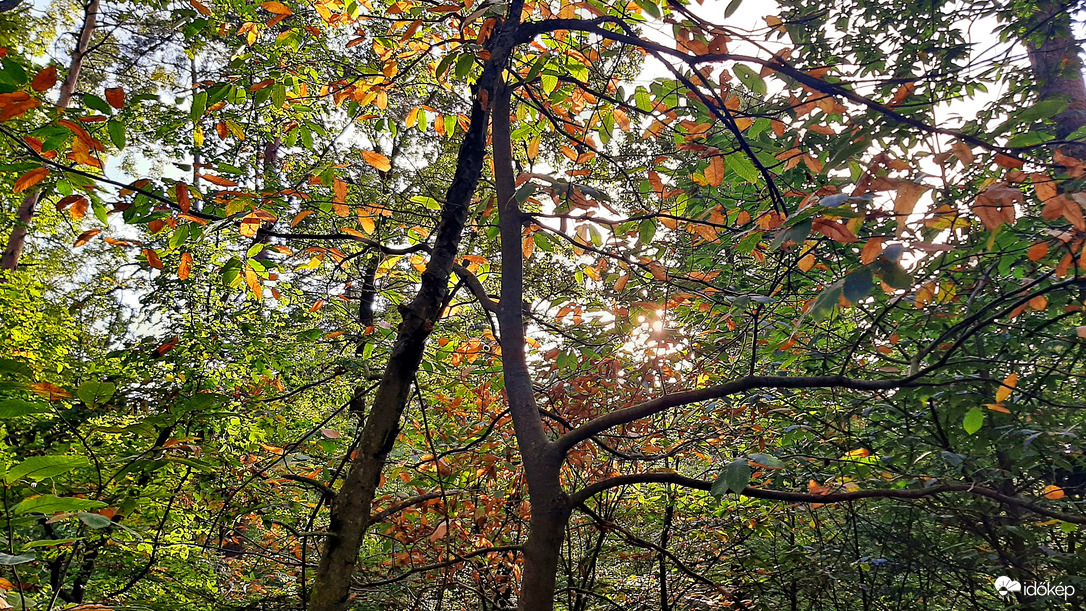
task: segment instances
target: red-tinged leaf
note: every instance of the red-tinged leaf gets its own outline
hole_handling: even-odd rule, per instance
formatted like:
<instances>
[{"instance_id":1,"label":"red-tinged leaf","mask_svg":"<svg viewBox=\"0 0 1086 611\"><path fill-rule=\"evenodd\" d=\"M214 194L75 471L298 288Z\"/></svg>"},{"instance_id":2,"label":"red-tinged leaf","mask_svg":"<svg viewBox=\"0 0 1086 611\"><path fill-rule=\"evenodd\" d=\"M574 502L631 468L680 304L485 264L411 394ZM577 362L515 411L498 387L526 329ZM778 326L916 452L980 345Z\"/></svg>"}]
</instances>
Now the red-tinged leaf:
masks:
<instances>
[{"instance_id":1,"label":"red-tinged leaf","mask_svg":"<svg viewBox=\"0 0 1086 611\"><path fill-rule=\"evenodd\" d=\"M84 198L83 196L74 194L65 197L60 200L56 203L56 208L58 212L63 210L74 203Z\"/></svg>"},{"instance_id":2,"label":"red-tinged leaf","mask_svg":"<svg viewBox=\"0 0 1086 611\"><path fill-rule=\"evenodd\" d=\"M74 243L73 246L77 248L85 245L95 236L101 233L101 229L91 229L80 234Z\"/></svg>"},{"instance_id":3,"label":"red-tinged leaf","mask_svg":"<svg viewBox=\"0 0 1086 611\"><path fill-rule=\"evenodd\" d=\"M307 217L315 213L315 211L311 210L305 210L300 212L294 216L290 223L290 227L292 228L299 224L303 220Z\"/></svg>"},{"instance_id":4,"label":"red-tinged leaf","mask_svg":"<svg viewBox=\"0 0 1086 611\"><path fill-rule=\"evenodd\" d=\"M1021 167L1024 165L1024 161L1002 154L997 154L994 159L995 163L1001 167L1009 169L1016 169Z\"/></svg>"},{"instance_id":5,"label":"red-tinged leaf","mask_svg":"<svg viewBox=\"0 0 1086 611\"><path fill-rule=\"evenodd\" d=\"M269 12L278 15L289 15L293 14L291 9L282 3L274 0L270 0L262 3L260 7Z\"/></svg>"},{"instance_id":6,"label":"red-tinged leaf","mask_svg":"<svg viewBox=\"0 0 1086 611\"><path fill-rule=\"evenodd\" d=\"M38 382L30 385L28 388L37 395L49 401L58 401L73 397L70 393L64 389L56 385L46 382Z\"/></svg>"},{"instance_id":7,"label":"red-tinged leaf","mask_svg":"<svg viewBox=\"0 0 1086 611\"><path fill-rule=\"evenodd\" d=\"M27 190L45 179L49 173L48 169L44 168L36 168L24 174L16 180L12 191L16 193Z\"/></svg>"},{"instance_id":8,"label":"red-tinged leaf","mask_svg":"<svg viewBox=\"0 0 1086 611\"><path fill-rule=\"evenodd\" d=\"M311 307L309 311L311 312L315 312L321 309L325 304L325 299L320 299L315 301Z\"/></svg>"},{"instance_id":9,"label":"red-tinged leaf","mask_svg":"<svg viewBox=\"0 0 1086 611\"><path fill-rule=\"evenodd\" d=\"M323 436L330 439L337 439L341 437L340 433L335 430L326 428L322 428L320 431Z\"/></svg>"},{"instance_id":10,"label":"red-tinged leaf","mask_svg":"<svg viewBox=\"0 0 1086 611\"><path fill-rule=\"evenodd\" d=\"M391 164L389 159L382 154L372 151L362 151L361 155L364 161L376 169L380 171L386 172L391 170Z\"/></svg>"},{"instance_id":11,"label":"red-tinged leaf","mask_svg":"<svg viewBox=\"0 0 1086 611\"><path fill-rule=\"evenodd\" d=\"M153 268L161 270L164 266L161 260L155 251L156 250L145 248L142 253L146 259L149 266Z\"/></svg>"},{"instance_id":12,"label":"red-tinged leaf","mask_svg":"<svg viewBox=\"0 0 1086 611\"><path fill-rule=\"evenodd\" d=\"M177 272L179 280L186 280L190 276L192 264L192 257L190 253L184 251L180 258Z\"/></svg>"},{"instance_id":13,"label":"red-tinged leaf","mask_svg":"<svg viewBox=\"0 0 1086 611\"><path fill-rule=\"evenodd\" d=\"M274 84L274 79L266 79L261 81L250 86L249 90L253 92L259 91L273 84Z\"/></svg>"},{"instance_id":14,"label":"red-tinged leaf","mask_svg":"<svg viewBox=\"0 0 1086 611\"><path fill-rule=\"evenodd\" d=\"M190 212L191 204L189 191L187 183L179 182L174 185L175 196L178 206L182 213L186 213Z\"/></svg>"},{"instance_id":15,"label":"red-tinged leaf","mask_svg":"<svg viewBox=\"0 0 1086 611\"><path fill-rule=\"evenodd\" d=\"M50 89L56 84L58 79L57 74L57 69L55 65L50 65L37 73L31 82L31 88L37 92L44 92Z\"/></svg>"},{"instance_id":16,"label":"red-tinged leaf","mask_svg":"<svg viewBox=\"0 0 1086 611\"><path fill-rule=\"evenodd\" d=\"M42 102L38 98L32 97L26 92L19 91L10 93L0 93L0 122L19 117L30 110L39 106Z\"/></svg>"},{"instance_id":17,"label":"red-tinged leaf","mask_svg":"<svg viewBox=\"0 0 1086 611\"><path fill-rule=\"evenodd\" d=\"M114 109L121 109L125 106L126 95L123 89L118 87L105 89L105 94L106 100Z\"/></svg>"},{"instance_id":18,"label":"red-tinged leaf","mask_svg":"<svg viewBox=\"0 0 1086 611\"><path fill-rule=\"evenodd\" d=\"M179 339L176 335L159 346L152 352L155 357L161 357L172 350L178 345Z\"/></svg>"},{"instance_id":19,"label":"red-tinged leaf","mask_svg":"<svg viewBox=\"0 0 1086 611\"><path fill-rule=\"evenodd\" d=\"M859 240L845 225L824 219L816 219L812 226L813 230L818 232L835 241L845 243L852 243Z\"/></svg>"}]
</instances>

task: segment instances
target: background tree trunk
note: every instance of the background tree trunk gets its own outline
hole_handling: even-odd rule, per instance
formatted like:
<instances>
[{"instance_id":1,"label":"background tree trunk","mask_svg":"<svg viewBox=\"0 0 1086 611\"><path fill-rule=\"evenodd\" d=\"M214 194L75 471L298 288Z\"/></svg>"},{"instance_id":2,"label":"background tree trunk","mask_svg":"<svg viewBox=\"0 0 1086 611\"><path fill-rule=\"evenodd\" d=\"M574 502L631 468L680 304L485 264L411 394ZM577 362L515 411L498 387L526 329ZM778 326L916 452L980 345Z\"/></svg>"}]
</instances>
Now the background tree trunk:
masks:
<instances>
[{"instance_id":1,"label":"background tree trunk","mask_svg":"<svg viewBox=\"0 0 1086 611\"><path fill-rule=\"evenodd\" d=\"M68 106L78 84L79 76L97 24L100 0L91 0L85 7L84 20L70 64L68 68L58 96L57 107L63 109ZM25 244L29 227L40 199L41 189L32 189L24 198L16 214L16 224L11 233L0 261L0 270L16 270Z\"/></svg>"}]
</instances>

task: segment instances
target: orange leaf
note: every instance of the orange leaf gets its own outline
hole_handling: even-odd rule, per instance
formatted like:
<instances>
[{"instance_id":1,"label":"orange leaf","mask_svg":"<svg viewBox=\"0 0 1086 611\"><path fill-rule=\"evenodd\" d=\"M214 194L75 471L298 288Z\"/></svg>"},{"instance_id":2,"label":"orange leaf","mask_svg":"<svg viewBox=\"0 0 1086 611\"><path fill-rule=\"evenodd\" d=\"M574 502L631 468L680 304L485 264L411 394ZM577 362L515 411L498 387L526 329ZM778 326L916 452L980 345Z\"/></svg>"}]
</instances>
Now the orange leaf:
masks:
<instances>
[{"instance_id":1,"label":"orange leaf","mask_svg":"<svg viewBox=\"0 0 1086 611\"><path fill-rule=\"evenodd\" d=\"M994 404L985 404L985 407L993 411L1009 414L1012 412L1001 403L996 403Z\"/></svg>"},{"instance_id":2,"label":"orange leaf","mask_svg":"<svg viewBox=\"0 0 1086 611\"><path fill-rule=\"evenodd\" d=\"M149 265L153 268L162 270L164 266L161 260L153 249L148 249L144 248L142 252L146 259Z\"/></svg>"},{"instance_id":3,"label":"orange leaf","mask_svg":"<svg viewBox=\"0 0 1086 611\"><path fill-rule=\"evenodd\" d=\"M197 0L189 0L190 4L201 14L206 15L210 15L211 11L208 7Z\"/></svg>"},{"instance_id":4,"label":"orange leaf","mask_svg":"<svg viewBox=\"0 0 1086 611\"><path fill-rule=\"evenodd\" d=\"M884 238L870 238L865 245L861 252L861 262L865 265L869 264L875 260L883 251Z\"/></svg>"},{"instance_id":5,"label":"orange leaf","mask_svg":"<svg viewBox=\"0 0 1086 611\"><path fill-rule=\"evenodd\" d=\"M73 220L80 220L84 218L89 206L89 200L84 197L80 197L73 203L69 209L69 213Z\"/></svg>"},{"instance_id":6,"label":"orange leaf","mask_svg":"<svg viewBox=\"0 0 1086 611\"><path fill-rule=\"evenodd\" d=\"M340 203L344 203L346 200L348 192L348 186L346 182L337 178L334 182L334 201ZM339 216L345 216L344 214Z\"/></svg>"},{"instance_id":7,"label":"orange leaf","mask_svg":"<svg viewBox=\"0 0 1086 611\"><path fill-rule=\"evenodd\" d=\"M38 382L29 386L30 390L39 396L49 401L57 401L72 397L68 391L56 385L46 382Z\"/></svg>"},{"instance_id":8,"label":"orange leaf","mask_svg":"<svg viewBox=\"0 0 1086 611\"><path fill-rule=\"evenodd\" d=\"M179 182L176 183L174 188L176 200L179 208L183 213L189 213L191 205L188 187L186 183Z\"/></svg>"},{"instance_id":9,"label":"orange leaf","mask_svg":"<svg viewBox=\"0 0 1086 611\"><path fill-rule=\"evenodd\" d=\"M55 65L51 65L39 71L33 79L31 83L31 88L37 92L43 92L52 88L57 83L57 69Z\"/></svg>"},{"instance_id":10,"label":"orange leaf","mask_svg":"<svg viewBox=\"0 0 1086 611\"><path fill-rule=\"evenodd\" d=\"M712 157L704 172L705 179L710 186L717 187L721 185L723 181L725 172L725 165L722 157L718 155Z\"/></svg>"},{"instance_id":11,"label":"orange leaf","mask_svg":"<svg viewBox=\"0 0 1086 611\"><path fill-rule=\"evenodd\" d=\"M1054 485L1049 485L1045 487L1043 494L1044 497L1051 500L1058 500L1064 498L1065 493L1061 487Z\"/></svg>"},{"instance_id":12,"label":"orange leaf","mask_svg":"<svg viewBox=\"0 0 1086 611\"><path fill-rule=\"evenodd\" d=\"M845 243L852 243L859 240L845 225L823 219L816 219L813 223L813 230L818 232L835 241Z\"/></svg>"},{"instance_id":13,"label":"orange leaf","mask_svg":"<svg viewBox=\"0 0 1086 611\"><path fill-rule=\"evenodd\" d=\"M1045 242L1039 242L1030 247L1027 255L1030 260L1036 262L1045 256L1049 250L1049 245Z\"/></svg>"},{"instance_id":14,"label":"orange leaf","mask_svg":"<svg viewBox=\"0 0 1086 611\"><path fill-rule=\"evenodd\" d=\"M101 229L91 229L80 234L74 243L73 247L80 247L85 245L95 236L101 233Z\"/></svg>"},{"instance_id":15,"label":"orange leaf","mask_svg":"<svg viewBox=\"0 0 1086 611\"><path fill-rule=\"evenodd\" d=\"M260 6L269 12L278 15L289 15L293 14L290 8L280 2L274 0L270 0L262 3Z\"/></svg>"},{"instance_id":16,"label":"orange leaf","mask_svg":"<svg viewBox=\"0 0 1086 611\"><path fill-rule=\"evenodd\" d=\"M179 279L186 280L189 276L191 272L192 260L190 253L186 252L181 254L177 272Z\"/></svg>"},{"instance_id":17,"label":"orange leaf","mask_svg":"<svg viewBox=\"0 0 1086 611\"><path fill-rule=\"evenodd\" d=\"M359 211L359 222L365 232L372 235L375 229L375 222L372 216L367 215L363 216L361 211Z\"/></svg>"},{"instance_id":18,"label":"orange leaf","mask_svg":"<svg viewBox=\"0 0 1086 611\"><path fill-rule=\"evenodd\" d=\"M251 238L255 236L260 228L262 221L257 215L251 213L242 219L239 228L241 235L245 237Z\"/></svg>"},{"instance_id":19,"label":"orange leaf","mask_svg":"<svg viewBox=\"0 0 1086 611\"><path fill-rule=\"evenodd\" d=\"M304 210L295 215L289 225L293 228L308 216L313 214L316 212L312 210Z\"/></svg>"},{"instance_id":20,"label":"orange leaf","mask_svg":"<svg viewBox=\"0 0 1086 611\"><path fill-rule=\"evenodd\" d=\"M21 192L26 190L40 182L48 176L49 171L45 168L37 168L26 173L16 180L13 189L15 193Z\"/></svg>"},{"instance_id":21,"label":"orange leaf","mask_svg":"<svg viewBox=\"0 0 1086 611\"><path fill-rule=\"evenodd\" d=\"M121 88L117 87L115 88L107 88L105 91L106 100L113 108L122 109L125 104L125 91Z\"/></svg>"},{"instance_id":22,"label":"orange leaf","mask_svg":"<svg viewBox=\"0 0 1086 611\"><path fill-rule=\"evenodd\" d=\"M311 312L315 312L321 309L325 305L325 300L319 299L313 303L309 311Z\"/></svg>"},{"instance_id":23,"label":"orange leaf","mask_svg":"<svg viewBox=\"0 0 1086 611\"><path fill-rule=\"evenodd\" d=\"M174 336L156 348L153 352L154 356L160 357L172 350L177 346L179 341L178 337Z\"/></svg>"},{"instance_id":24,"label":"orange leaf","mask_svg":"<svg viewBox=\"0 0 1086 611\"><path fill-rule=\"evenodd\" d=\"M996 390L995 398L997 403L1002 403L1010 396L1017 384L1018 378L1017 374L1012 373L1003 380L1002 385Z\"/></svg>"},{"instance_id":25,"label":"orange leaf","mask_svg":"<svg viewBox=\"0 0 1086 611\"><path fill-rule=\"evenodd\" d=\"M894 212L897 220L896 237L901 238L906 230L906 221L913 211L920 197L928 188L924 186L910 181L902 181L898 186L897 196L894 202Z\"/></svg>"},{"instance_id":26,"label":"orange leaf","mask_svg":"<svg viewBox=\"0 0 1086 611\"><path fill-rule=\"evenodd\" d=\"M362 151L361 156L366 162L377 170L386 172L391 170L391 164L389 159L385 156L379 153L372 151Z\"/></svg>"}]
</instances>

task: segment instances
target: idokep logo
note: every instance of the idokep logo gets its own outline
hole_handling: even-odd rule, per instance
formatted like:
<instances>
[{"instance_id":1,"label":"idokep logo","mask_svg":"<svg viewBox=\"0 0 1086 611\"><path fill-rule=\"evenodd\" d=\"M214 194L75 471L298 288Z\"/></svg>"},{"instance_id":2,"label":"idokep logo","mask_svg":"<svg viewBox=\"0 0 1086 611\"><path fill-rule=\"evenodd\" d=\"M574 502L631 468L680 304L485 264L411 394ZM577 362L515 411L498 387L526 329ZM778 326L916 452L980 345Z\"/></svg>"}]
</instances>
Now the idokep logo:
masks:
<instances>
[{"instance_id":1,"label":"idokep logo","mask_svg":"<svg viewBox=\"0 0 1086 611\"><path fill-rule=\"evenodd\" d=\"M1001 596L1006 596L1011 593L1021 591L1022 587L1020 583L1006 576L998 576L994 583L996 589Z\"/></svg>"},{"instance_id":2,"label":"idokep logo","mask_svg":"<svg viewBox=\"0 0 1086 611\"><path fill-rule=\"evenodd\" d=\"M1073 585L1053 584L1046 582L1027 582L1025 585L1007 576L1000 576L993 582L997 592L1002 596L1006 596L1012 593L1018 592L1031 597L1046 597L1050 596L1061 597L1066 600L1075 594L1075 589Z\"/></svg>"}]
</instances>

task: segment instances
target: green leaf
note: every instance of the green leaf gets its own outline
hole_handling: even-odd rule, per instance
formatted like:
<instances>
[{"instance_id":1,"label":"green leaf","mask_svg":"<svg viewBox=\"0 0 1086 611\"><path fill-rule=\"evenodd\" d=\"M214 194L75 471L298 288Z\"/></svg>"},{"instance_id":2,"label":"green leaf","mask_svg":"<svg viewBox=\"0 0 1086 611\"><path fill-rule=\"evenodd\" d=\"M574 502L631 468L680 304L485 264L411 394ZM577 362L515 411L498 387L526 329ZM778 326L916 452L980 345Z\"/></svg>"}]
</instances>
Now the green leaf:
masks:
<instances>
[{"instance_id":1,"label":"green leaf","mask_svg":"<svg viewBox=\"0 0 1086 611\"><path fill-rule=\"evenodd\" d=\"M735 64L733 70L736 75L743 84L749 89L759 95L766 95L767 91L766 84L760 76L749 67L744 64Z\"/></svg>"},{"instance_id":2,"label":"green leaf","mask_svg":"<svg viewBox=\"0 0 1086 611\"><path fill-rule=\"evenodd\" d=\"M415 203L419 203L428 209L435 210L440 210L441 206L437 200L431 197L425 196L414 196L409 200Z\"/></svg>"},{"instance_id":3,"label":"green leaf","mask_svg":"<svg viewBox=\"0 0 1086 611\"><path fill-rule=\"evenodd\" d=\"M25 400L12 398L0 400L0 419L15 418L32 414L41 413L50 411L49 406L43 403L25 401Z\"/></svg>"},{"instance_id":4,"label":"green leaf","mask_svg":"<svg viewBox=\"0 0 1086 611\"><path fill-rule=\"evenodd\" d=\"M104 515L93 513L82 512L78 514L78 519L92 529L99 529L106 528L112 525L112 521Z\"/></svg>"},{"instance_id":5,"label":"green leaf","mask_svg":"<svg viewBox=\"0 0 1086 611\"><path fill-rule=\"evenodd\" d=\"M0 552L0 566L14 566L34 561L36 558L34 554L22 555L12 555Z\"/></svg>"},{"instance_id":6,"label":"green leaf","mask_svg":"<svg viewBox=\"0 0 1086 611\"><path fill-rule=\"evenodd\" d=\"M100 112L106 115L112 115L112 108L103 100L99 97L91 94L84 94L83 101L87 107Z\"/></svg>"},{"instance_id":7,"label":"green leaf","mask_svg":"<svg viewBox=\"0 0 1086 611\"><path fill-rule=\"evenodd\" d=\"M728 492L732 492L739 493L748 485L752 475L752 471L747 458L737 458L724 467L723 471L714 482L710 490L710 494L718 499Z\"/></svg>"},{"instance_id":8,"label":"green leaf","mask_svg":"<svg viewBox=\"0 0 1086 611\"><path fill-rule=\"evenodd\" d=\"M973 408L967 412L963 420L963 427L966 432L971 435L979 431L983 424L985 417L984 411L979 408Z\"/></svg>"},{"instance_id":9,"label":"green leaf","mask_svg":"<svg viewBox=\"0 0 1086 611\"><path fill-rule=\"evenodd\" d=\"M76 390L76 394L81 401L88 406L93 407L103 404L109 400L116 391L116 386L109 382L89 381L84 383Z\"/></svg>"},{"instance_id":10,"label":"green leaf","mask_svg":"<svg viewBox=\"0 0 1086 611\"><path fill-rule=\"evenodd\" d=\"M828 314L837 305L839 297L843 294L843 282L837 282L824 288L816 298L809 311L810 315L816 320L820 320Z\"/></svg>"},{"instance_id":11,"label":"green leaf","mask_svg":"<svg viewBox=\"0 0 1086 611\"><path fill-rule=\"evenodd\" d=\"M208 94L205 90L194 95L190 111L190 118L194 123L198 122L206 110Z\"/></svg>"},{"instance_id":12,"label":"green leaf","mask_svg":"<svg viewBox=\"0 0 1086 611\"><path fill-rule=\"evenodd\" d=\"M757 183L759 173L749 157L744 154L729 155L726 159L728 168L729 168L746 181L752 183Z\"/></svg>"},{"instance_id":13,"label":"green leaf","mask_svg":"<svg viewBox=\"0 0 1086 611\"><path fill-rule=\"evenodd\" d=\"M659 7L655 3L648 0L635 0L635 3L647 13L657 19L661 18L662 14Z\"/></svg>"},{"instance_id":14,"label":"green leaf","mask_svg":"<svg viewBox=\"0 0 1086 611\"><path fill-rule=\"evenodd\" d=\"M11 511L16 515L22 515L31 513L48 515L59 512L85 511L104 508L108 504L98 501L68 497L61 497L48 494L25 499L16 505Z\"/></svg>"},{"instance_id":15,"label":"green leaf","mask_svg":"<svg viewBox=\"0 0 1086 611\"><path fill-rule=\"evenodd\" d=\"M779 459L772 455L761 453L756 453L748 455L750 461L771 469L781 469L785 467L785 464Z\"/></svg>"},{"instance_id":16,"label":"green leaf","mask_svg":"<svg viewBox=\"0 0 1086 611\"><path fill-rule=\"evenodd\" d=\"M7 471L4 476L6 483L10 484L24 477L38 481L66 473L74 469L89 465L88 458L81 456L64 456L54 455L52 456L37 456L28 458Z\"/></svg>"},{"instance_id":17,"label":"green leaf","mask_svg":"<svg viewBox=\"0 0 1086 611\"><path fill-rule=\"evenodd\" d=\"M110 120L107 124L107 130L113 144L119 149L123 149L126 145L125 132L125 127L120 121L114 120Z\"/></svg>"},{"instance_id":18,"label":"green leaf","mask_svg":"<svg viewBox=\"0 0 1086 611\"><path fill-rule=\"evenodd\" d=\"M27 378L33 378L33 370L23 362L11 359L0 358L0 374L12 374Z\"/></svg>"},{"instance_id":19,"label":"green leaf","mask_svg":"<svg viewBox=\"0 0 1086 611\"><path fill-rule=\"evenodd\" d=\"M644 245L650 244L657 230L655 222L651 219L643 219L638 225L639 242Z\"/></svg>"},{"instance_id":20,"label":"green leaf","mask_svg":"<svg viewBox=\"0 0 1086 611\"><path fill-rule=\"evenodd\" d=\"M877 266L876 270L881 280L891 287L897 289L910 289L914 283L913 277L898 263L895 261L880 260L875 262Z\"/></svg>"},{"instance_id":21,"label":"green leaf","mask_svg":"<svg viewBox=\"0 0 1086 611\"><path fill-rule=\"evenodd\" d=\"M731 16L739 7L742 1L743 0L732 0L727 6L724 13L724 17L727 18Z\"/></svg>"},{"instance_id":22,"label":"green leaf","mask_svg":"<svg viewBox=\"0 0 1086 611\"><path fill-rule=\"evenodd\" d=\"M862 299L869 295L874 287L874 277L870 268L866 266L852 272L845 278L843 286L843 296L851 303L856 304Z\"/></svg>"}]
</instances>

